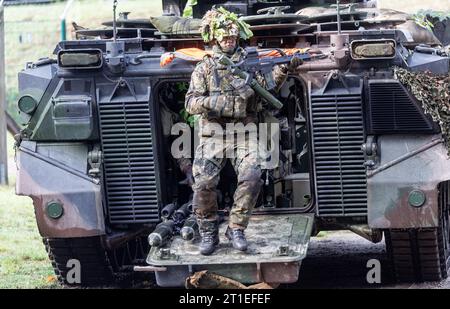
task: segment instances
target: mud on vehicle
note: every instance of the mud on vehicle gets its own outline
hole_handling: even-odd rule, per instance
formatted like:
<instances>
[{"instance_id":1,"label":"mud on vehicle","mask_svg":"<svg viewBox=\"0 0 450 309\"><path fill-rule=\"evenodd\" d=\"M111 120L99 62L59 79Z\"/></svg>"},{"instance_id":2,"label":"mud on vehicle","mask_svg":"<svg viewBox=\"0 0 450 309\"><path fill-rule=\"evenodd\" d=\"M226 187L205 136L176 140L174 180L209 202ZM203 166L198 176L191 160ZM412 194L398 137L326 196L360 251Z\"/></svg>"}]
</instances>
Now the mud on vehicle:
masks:
<instances>
[{"instance_id":1,"label":"mud on vehicle","mask_svg":"<svg viewBox=\"0 0 450 309\"><path fill-rule=\"evenodd\" d=\"M255 34L244 46L257 46L260 50L302 48L308 59L291 75L276 96L284 105L279 111L269 110L270 121L280 127L280 161L277 168L263 172L264 188L247 232L249 248L247 253L236 252L224 238L218 251L210 257L200 256L196 247L198 237L186 242L177 234L162 245L150 247L146 238L165 219L161 211L168 205L186 206L192 193L170 152L172 116L183 110L185 93L196 62L175 54L186 48L208 49L195 29L189 28L212 4L199 0L190 21L169 13L152 21L131 19L124 13L118 18L115 37L111 22L105 22L106 28L77 30L77 40L59 42L52 57L30 63L19 74L20 98L17 105L25 125L17 139L17 194L29 196L33 199L38 227L59 280L67 285L68 260L79 259L81 266L81 285L107 284L135 270L154 271L159 286L183 286L186 277L197 271L206 270L246 283L259 282L289 283L298 281L300 265L306 255L310 238L320 231L348 229L376 243L384 237L396 277L400 281L440 280L447 277L450 265L449 189L450 163L441 124L425 112L427 102L420 101L407 85L396 78L395 70L400 69L417 74L428 71L436 75L449 75L449 58L433 34L415 24L407 14L375 8L371 1L335 7L324 1L321 7L313 6L316 1L283 1L284 8L257 1L228 1L225 8L240 13ZM222 171L218 204L224 212L232 205L234 170L229 166ZM181 14L185 1L163 1L166 12ZM170 55L172 61L161 67L161 58Z\"/></svg>"}]
</instances>

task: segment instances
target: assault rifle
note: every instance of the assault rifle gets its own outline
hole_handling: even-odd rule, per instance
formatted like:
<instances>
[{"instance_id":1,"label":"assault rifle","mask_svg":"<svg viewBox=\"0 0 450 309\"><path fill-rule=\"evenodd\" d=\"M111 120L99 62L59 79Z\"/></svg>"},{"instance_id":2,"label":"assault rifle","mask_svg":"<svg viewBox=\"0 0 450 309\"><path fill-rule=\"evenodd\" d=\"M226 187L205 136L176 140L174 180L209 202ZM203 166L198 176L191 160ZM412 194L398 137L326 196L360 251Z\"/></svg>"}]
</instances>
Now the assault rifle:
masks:
<instances>
[{"instance_id":1,"label":"assault rifle","mask_svg":"<svg viewBox=\"0 0 450 309\"><path fill-rule=\"evenodd\" d=\"M277 57L259 57L257 49L254 47L249 47L245 49L245 53L244 59L236 63L235 63L225 55L221 55L218 59L219 63L227 67L232 74L244 80L255 92L257 94L264 99L275 108L280 109L283 107L283 103L278 100L270 91L276 87L272 72L274 66L289 63L293 57L298 57L303 60L310 60L311 56L306 53L302 54L298 53L291 55L282 55L284 54L280 49L279 53L283 56ZM260 85L255 78L257 72L265 79L266 88Z\"/></svg>"}]
</instances>

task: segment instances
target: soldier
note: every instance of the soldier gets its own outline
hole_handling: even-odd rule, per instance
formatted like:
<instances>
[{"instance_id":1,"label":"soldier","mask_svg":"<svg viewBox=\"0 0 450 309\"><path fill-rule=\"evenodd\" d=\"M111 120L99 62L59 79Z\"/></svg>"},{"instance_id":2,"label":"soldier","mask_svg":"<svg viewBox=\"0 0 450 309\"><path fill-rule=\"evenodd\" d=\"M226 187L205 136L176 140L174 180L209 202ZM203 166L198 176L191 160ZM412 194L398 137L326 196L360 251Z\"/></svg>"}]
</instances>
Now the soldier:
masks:
<instances>
[{"instance_id":1,"label":"soldier","mask_svg":"<svg viewBox=\"0 0 450 309\"><path fill-rule=\"evenodd\" d=\"M187 89L187 83L167 83L162 85L162 87L159 92L160 109L162 121L162 133L165 138L167 143L170 144L173 142L173 137L171 134L172 127L176 124L181 123L186 123L193 127L194 116L188 116L184 108L184 94ZM192 168L192 163L190 157L182 156L176 156L176 164L180 170L187 178L181 183L183 183L192 187L193 183Z\"/></svg>"},{"instance_id":2,"label":"soldier","mask_svg":"<svg viewBox=\"0 0 450 309\"><path fill-rule=\"evenodd\" d=\"M257 201L262 184L260 166L258 162L257 141L246 137L244 141L234 141L231 145L227 144L221 149L217 149L218 139L223 140L223 136L212 136L206 133L210 124L219 124L224 128L227 123L257 123L257 114L261 109L261 101L243 80L233 76L225 67L218 63L218 58L224 54L235 62L239 61L243 55L243 49L238 46L239 39L248 39L253 35L247 24L237 19L236 15L221 8L208 11L202 19L201 33L204 40L213 44L213 55L205 57L196 67L192 75L189 89L186 95L185 107L188 113L201 116L199 124L201 133L200 142L196 149L193 165L194 189L193 206L198 221L201 238L200 253L204 255L212 254L219 242L218 231L216 186L218 185L220 172L225 164L224 153L231 149L235 151L235 155L231 162L236 172L238 185L234 195L234 203L230 213L230 219L226 233L226 237L231 240L234 248L243 251L247 250L247 243L244 232L248 224L251 213ZM287 66L279 66L274 69L274 79L279 87L286 78L288 70L292 69L301 64L301 60L296 58ZM213 144L215 149L211 151Z\"/></svg>"}]
</instances>

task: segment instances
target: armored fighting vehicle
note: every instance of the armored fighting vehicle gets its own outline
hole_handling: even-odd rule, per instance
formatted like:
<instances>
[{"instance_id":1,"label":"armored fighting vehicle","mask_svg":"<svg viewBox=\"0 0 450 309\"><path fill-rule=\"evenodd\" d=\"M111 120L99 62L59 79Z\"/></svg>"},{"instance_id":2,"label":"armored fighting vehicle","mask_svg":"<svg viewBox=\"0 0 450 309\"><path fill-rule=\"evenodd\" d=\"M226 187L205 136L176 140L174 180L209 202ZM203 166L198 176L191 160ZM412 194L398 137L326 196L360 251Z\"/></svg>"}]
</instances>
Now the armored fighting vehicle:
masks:
<instances>
[{"instance_id":1,"label":"armored fighting vehicle","mask_svg":"<svg viewBox=\"0 0 450 309\"><path fill-rule=\"evenodd\" d=\"M205 270L245 283L259 282L290 283L298 280L300 266L307 253L310 237L327 230L350 230L375 243L384 240L398 281L426 281L447 278L450 265L449 185L450 171L447 137L447 121L449 57L438 39L429 31L417 25L409 15L376 7L376 1L349 3L298 0L280 1L277 8L267 1L252 0L226 1L196 1L190 18L181 17L187 1L163 1L165 15L149 19L132 19L132 14L125 13L98 29L76 29L76 40L59 42L53 56L29 63L19 74L20 98L17 105L25 125L17 139L17 194L33 198L38 227L58 278L62 283L80 285L107 284L132 271L153 271L159 286L183 286L187 277L198 271ZM246 235L249 241L248 252L238 252L223 238L217 252L207 257L200 255L197 248L198 237L187 237L173 219L177 210L180 220L189 216L189 203L192 192L171 151L171 129L183 113L184 97L199 54L209 50L198 33L198 19L213 5L220 5L235 13L249 24L254 35L249 41L241 43L256 64L265 52L267 64L295 50L304 60L278 92L272 94L281 105L275 108L267 104L266 119L279 127L279 163L263 172L264 186ZM226 218L236 184L233 169L226 167L222 172L218 195L220 208ZM74 258L81 264L81 283L66 278ZM193 220L188 227L195 232Z\"/></svg>"}]
</instances>

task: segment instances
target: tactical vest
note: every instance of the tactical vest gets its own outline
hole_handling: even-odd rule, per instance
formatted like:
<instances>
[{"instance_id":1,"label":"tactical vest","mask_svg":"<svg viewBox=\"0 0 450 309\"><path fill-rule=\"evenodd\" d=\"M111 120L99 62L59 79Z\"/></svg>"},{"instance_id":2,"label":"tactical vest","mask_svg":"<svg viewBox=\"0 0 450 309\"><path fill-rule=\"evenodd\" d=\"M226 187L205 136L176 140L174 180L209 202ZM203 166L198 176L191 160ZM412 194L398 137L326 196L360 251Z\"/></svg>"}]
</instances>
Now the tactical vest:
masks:
<instances>
[{"instance_id":1,"label":"tactical vest","mask_svg":"<svg viewBox=\"0 0 450 309\"><path fill-rule=\"evenodd\" d=\"M227 68L227 67L218 63L218 59L222 52L217 50L219 49L215 47L213 56L205 56L204 61L206 65L206 78L208 90L210 96L215 95L226 94L233 95L234 90L231 84L232 79L238 77L233 77L231 73ZM258 99L254 96L248 100L247 105L247 115L252 117L256 119L257 112L261 110L261 105ZM234 62L238 62L242 57L242 49L238 47L235 53L230 57Z\"/></svg>"}]
</instances>

